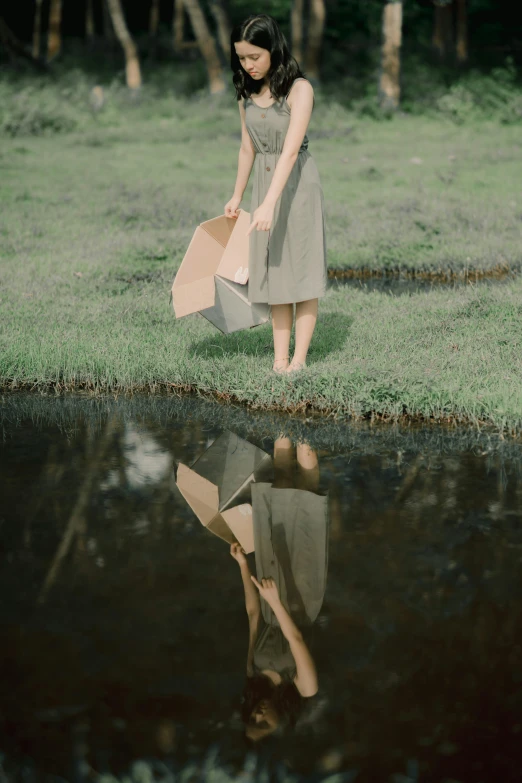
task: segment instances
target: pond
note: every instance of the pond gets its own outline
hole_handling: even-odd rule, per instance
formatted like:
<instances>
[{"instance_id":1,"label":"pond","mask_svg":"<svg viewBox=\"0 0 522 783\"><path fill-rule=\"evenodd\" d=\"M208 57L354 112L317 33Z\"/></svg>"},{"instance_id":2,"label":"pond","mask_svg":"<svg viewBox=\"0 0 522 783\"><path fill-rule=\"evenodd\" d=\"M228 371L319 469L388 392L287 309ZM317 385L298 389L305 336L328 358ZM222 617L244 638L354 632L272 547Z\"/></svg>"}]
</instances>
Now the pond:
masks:
<instances>
[{"instance_id":1,"label":"pond","mask_svg":"<svg viewBox=\"0 0 522 783\"><path fill-rule=\"evenodd\" d=\"M332 780L409 782L409 781L519 781L522 742L522 462L520 444L471 430L373 425L249 413L245 410L184 398L84 399L4 396L1 406L0 781ZM289 647L276 616L277 604L257 598L261 613L250 645L249 675L277 671L291 707L279 702L275 725L263 714L271 733L258 742L251 741L257 711L241 716L249 703L247 661L250 637L241 566L230 554L231 543L239 539L247 551L246 567L259 578L272 577L297 631ZM300 695L292 680L316 672L317 692Z\"/></svg>"}]
</instances>

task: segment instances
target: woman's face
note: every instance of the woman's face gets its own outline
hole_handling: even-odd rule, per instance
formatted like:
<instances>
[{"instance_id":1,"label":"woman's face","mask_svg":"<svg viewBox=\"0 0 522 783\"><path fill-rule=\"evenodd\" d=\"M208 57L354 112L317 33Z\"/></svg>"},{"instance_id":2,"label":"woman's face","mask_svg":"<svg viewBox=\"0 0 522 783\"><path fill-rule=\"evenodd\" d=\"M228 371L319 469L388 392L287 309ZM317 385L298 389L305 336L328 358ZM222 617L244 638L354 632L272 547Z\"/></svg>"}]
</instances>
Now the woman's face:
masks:
<instances>
[{"instance_id":1,"label":"woman's face","mask_svg":"<svg viewBox=\"0 0 522 783\"><path fill-rule=\"evenodd\" d=\"M245 41L241 41L234 44L240 63L244 70L250 74L253 79L262 81L269 73L271 63L270 52L266 49L255 46Z\"/></svg>"},{"instance_id":2,"label":"woman's face","mask_svg":"<svg viewBox=\"0 0 522 783\"><path fill-rule=\"evenodd\" d=\"M273 733L279 727L279 718L278 714L270 700L266 699L262 699L253 711L246 728L246 736L251 740L255 742Z\"/></svg>"}]
</instances>

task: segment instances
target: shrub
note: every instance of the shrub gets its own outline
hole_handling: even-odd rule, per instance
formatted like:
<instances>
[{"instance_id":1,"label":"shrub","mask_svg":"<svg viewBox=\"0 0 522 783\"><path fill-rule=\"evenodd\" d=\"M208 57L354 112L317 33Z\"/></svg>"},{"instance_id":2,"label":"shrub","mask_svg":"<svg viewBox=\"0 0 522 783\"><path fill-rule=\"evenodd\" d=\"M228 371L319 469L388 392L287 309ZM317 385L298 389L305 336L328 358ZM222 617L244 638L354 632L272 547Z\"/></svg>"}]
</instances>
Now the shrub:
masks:
<instances>
[{"instance_id":1,"label":"shrub","mask_svg":"<svg viewBox=\"0 0 522 783\"><path fill-rule=\"evenodd\" d=\"M0 134L12 137L27 136L38 136L69 132L77 126L77 119L74 112L60 96L55 94L50 89L40 90L27 86L18 91L3 89L0 102Z\"/></svg>"}]
</instances>

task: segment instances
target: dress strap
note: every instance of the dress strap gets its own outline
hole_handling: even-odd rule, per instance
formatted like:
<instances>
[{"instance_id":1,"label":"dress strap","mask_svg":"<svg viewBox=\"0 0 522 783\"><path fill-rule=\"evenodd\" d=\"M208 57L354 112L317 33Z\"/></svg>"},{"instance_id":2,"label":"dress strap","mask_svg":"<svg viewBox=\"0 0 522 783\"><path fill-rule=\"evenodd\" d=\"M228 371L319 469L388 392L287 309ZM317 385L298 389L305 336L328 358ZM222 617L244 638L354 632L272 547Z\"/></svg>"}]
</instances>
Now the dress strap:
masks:
<instances>
[{"instance_id":1,"label":"dress strap","mask_svg":"<svg viewBox=\"0 0 522 783\"><path fill-rule=\"evenodd\" d=\"M300 80L306 80L306 78L304 77L297 77L292 84L292 85L289 91L286 96L286 100L287 99L295 83Z\"/></svg>"}]
</instances>

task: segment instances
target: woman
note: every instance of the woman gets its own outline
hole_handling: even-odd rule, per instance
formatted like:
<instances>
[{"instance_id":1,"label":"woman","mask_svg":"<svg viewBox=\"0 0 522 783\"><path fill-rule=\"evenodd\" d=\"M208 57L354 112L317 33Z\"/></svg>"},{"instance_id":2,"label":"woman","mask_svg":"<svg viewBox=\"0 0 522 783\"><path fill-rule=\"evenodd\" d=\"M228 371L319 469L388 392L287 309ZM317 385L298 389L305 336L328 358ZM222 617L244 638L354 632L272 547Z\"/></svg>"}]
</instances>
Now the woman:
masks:
<instances>
[{"instance_id":1,"label":"woman","mask_svg":"<svg viewBox=\"0 0 522 783\"><path fill-rule=\"evenodd\" d=\"M252 499L255 551L257 577L252 576L247 559L239 544L233 544L230 551L240 568L249 623L249 644L246 669L247 675L242 714L247 736L251 741L258 741L270 735L295 726L307 704L311 710L310 698L318 692L317 672L307 641L312 626L321 608L326 585L327 555L327 497L319 493L319 472L316 453L306 444L298 444L296 466L291 442L286 438L279 438L274 444L274 480L272 484L261 482L252 484Z\"/></svg>"},{"instance_id":2,"label":"woman","mask_svg":"<svg viewBox=\"0 0 522 783\"><path fill-rule=\"evenodd\" d=\"M313 88L303 75L274 19L262 14L251 16L233 30L231 37L231 64L241 120L242 136L234 194L225 207L225 215L235 218L253 167L254 173L251 212L248 297L251 301L271 304L274 344L274 372L292 373L303 369L316 323L319 297L325 295L327 275L323 194L317 168L308 150L307 130L314 103ZM290 363L289 358L294 302L296 306L294 355Z\"/></svg>"}]
</instances>

